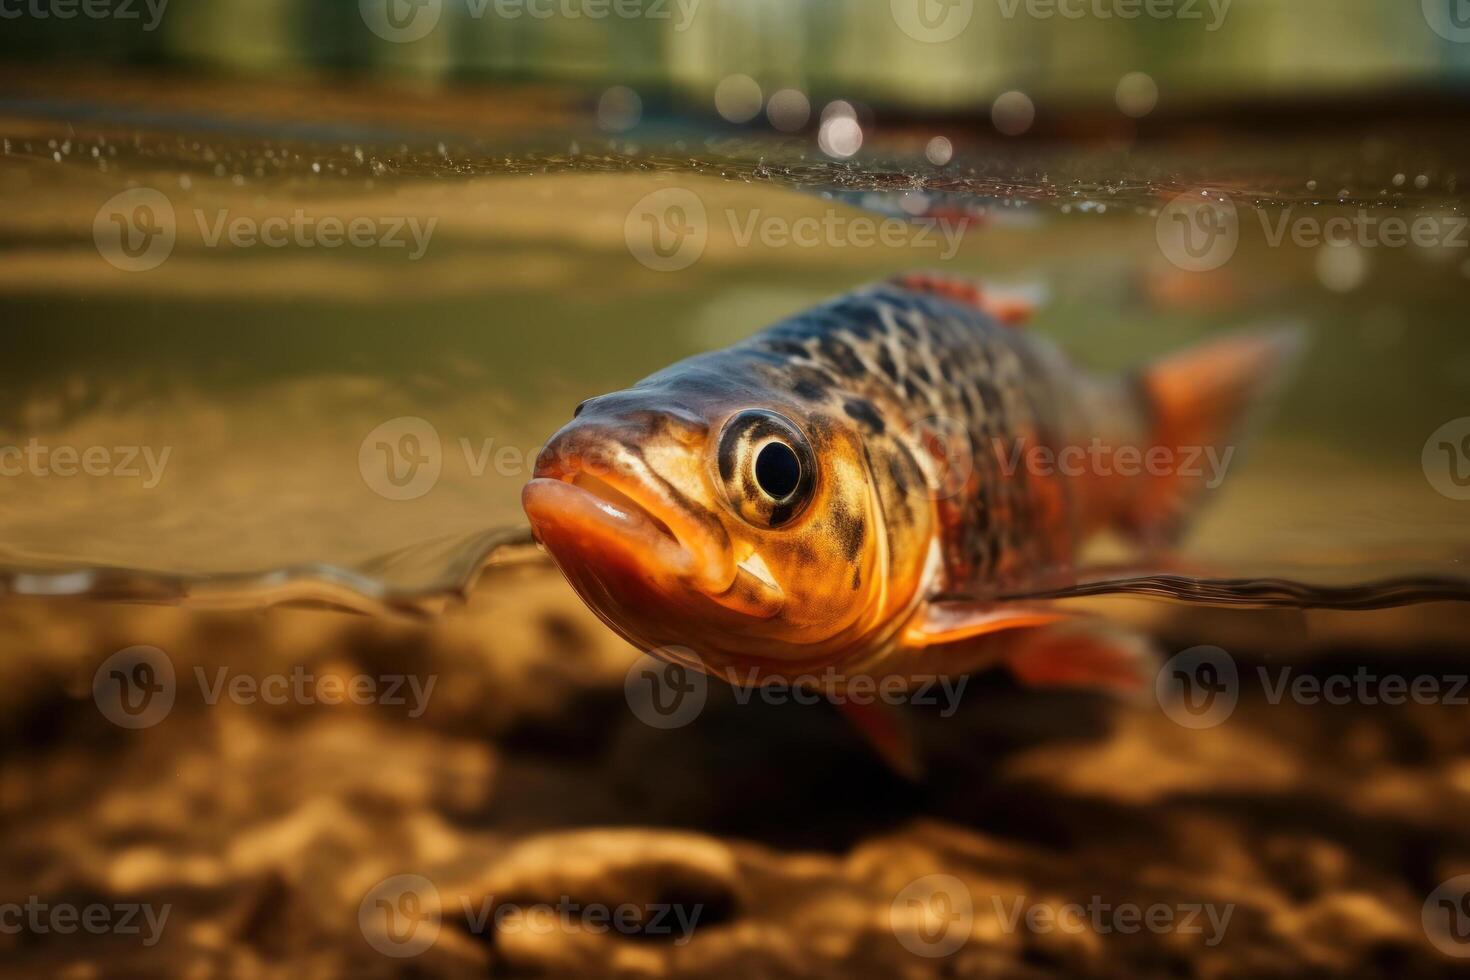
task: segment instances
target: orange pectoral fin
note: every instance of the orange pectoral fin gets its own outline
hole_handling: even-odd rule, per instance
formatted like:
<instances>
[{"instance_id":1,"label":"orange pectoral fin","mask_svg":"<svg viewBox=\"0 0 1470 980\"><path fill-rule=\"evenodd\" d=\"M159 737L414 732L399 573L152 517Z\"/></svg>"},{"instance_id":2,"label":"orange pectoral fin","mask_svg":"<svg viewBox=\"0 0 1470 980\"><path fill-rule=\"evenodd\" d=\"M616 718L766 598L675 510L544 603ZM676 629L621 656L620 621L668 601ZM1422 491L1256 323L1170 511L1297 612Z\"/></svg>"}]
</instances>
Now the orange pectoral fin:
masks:
<instances>
[{"instance_id":1,"label":"orange pectoral fin","mask_svg":"<svg viewBox=\"0 0 1470 980\"><path fill-rule=\"evenodd\" d=\"M1127 696L1135 696L1151 687L1158 664L1151 645L1141 637L1118 630L1088 616L1039 603L1000 606L959 601L939 601L927 603L903 635L901 646L909 674L927 671L952 675L1004 664L1023 684L1096 688Z\"/></svg>"},{"instance_id":2,"label":"orange pectoral fin","mask_svg":"<svg viewBox=\"0 0 1470 980\"><path fill-rule=\"evenodd\" d=\"M999 605L959 601L941 600L925 603L903 633L902 644L905 648L918 649L967 641L996 632L1051 624L1069 618L1073 615L1042 606Z\"/></svg>"},{"instance_id":3,"label":"orange pectoral fin","mask_svg":"<svg viewBox=\"0 0 1470 980\"><path fill-rule=\"evenodd\" d=\"M1158 658L1152 645L1142 637L1109 628L1098 622L1041 628L1010 638L1004 662L1018 679L1027 685L1077 687L1101 690L1127 698L1138 698L1152 689L1158 667Z\"/></svg>"},{"instance_id":4,"label":"orange pectoral fin","mask_svg":"<svg viewBox=\"0 0 1470 980\"><path fill-rule=\"evenodd\" d=\"M921 675L959 676L995 666L1002 661L1008 645L1002 642L1005 638L1072 618L1076 615L1041 604L999 604L944 600L925 603L901 636L899 647L902 664L895 669L910 677Z\"/></svg>"},{"instance_id":5,"label":"orange pectoral fin","mask_svg":"<svg viewBox=\"0 0 1470 980\"><path fill-rule=\"evenodd\" d=\"M921 781L923 774L923 765L911 731L905 718L897 707L882 701L856 702L847 698L834 699L835 705L847 719L862 735L887 766L895 772L913 782Z\"/></svg>"}]
</instances>

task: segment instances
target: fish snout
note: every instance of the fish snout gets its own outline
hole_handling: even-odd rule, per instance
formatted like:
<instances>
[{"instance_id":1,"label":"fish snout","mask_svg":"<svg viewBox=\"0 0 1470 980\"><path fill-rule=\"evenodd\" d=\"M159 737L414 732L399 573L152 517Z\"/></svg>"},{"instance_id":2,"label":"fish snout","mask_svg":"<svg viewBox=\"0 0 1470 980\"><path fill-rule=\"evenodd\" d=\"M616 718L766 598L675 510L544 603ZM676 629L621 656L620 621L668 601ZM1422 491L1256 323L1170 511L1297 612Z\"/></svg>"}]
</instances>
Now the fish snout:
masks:
<instances>
[{"instance_id":1,"label":"fish snout","mask_svg":"<svg viewBox=\"0 0 1470 980\"><path fill-rule=\"evenodd\" d=\"M536 459L533 474L533 478L567 479L578 473L594 475L609 472L615 467L620 443L609 433L595 429L579 422L573 422L558 432L543 446Z\"/></svg>"},{"instance_id":2,"label":"fish snout","mask_svg":"<svg viewBox=\"0 0 1470 980\"><path fill-rule=\"evenodd\" d=\"M598 551L604 547L654 577L686 579L703 591L724 591L734 579L735 571L729 538L718 518L694 496L652 468L638 439L639 426L603 424L583 415L555 434L537 457L533 478L523 493L523 503L537 535L559 561L598 562L608 557Z\"/></svg>"}]
</instances>

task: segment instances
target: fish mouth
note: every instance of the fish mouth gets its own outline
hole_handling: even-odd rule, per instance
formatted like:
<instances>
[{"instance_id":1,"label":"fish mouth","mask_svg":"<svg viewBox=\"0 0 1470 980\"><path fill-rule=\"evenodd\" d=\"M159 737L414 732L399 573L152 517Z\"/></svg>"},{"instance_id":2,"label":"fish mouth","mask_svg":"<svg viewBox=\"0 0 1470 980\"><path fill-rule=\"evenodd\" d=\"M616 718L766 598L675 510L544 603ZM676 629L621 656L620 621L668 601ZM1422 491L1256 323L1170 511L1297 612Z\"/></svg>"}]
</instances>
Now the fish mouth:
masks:
<instances>
[{"instance_id":1,"label":"fish mouth","mask_svg":"<svg viewBox=\"0 0 1470 980\"><path fill-rule=\"evenodd\" d=\"M703 591L725 591L736 575L727 544L716 540L702 521L685 512L654 489L651 481L627 461L592 472L577 459L542 463L521 494L523 506L537 536L560 562L572 557L585 564L615 561L626 571L635 571L656 579L675 578L691 582Z\"/></svg>"},{"instance_id":2,"label":"fish mouth","mask_svg":"<svg viewBox=\"0 0 1470 980\"><path fill-rule=\"evenodd\" d=\"M693 553L681 544L666 523L610 484L595 477L561 479L540 477L531 480L523 490L522 502L538 539L561 561L569 543L575 551L591 556L611 547L650 569L685 578L694 570Z\"/></svg>"}]
</instances>

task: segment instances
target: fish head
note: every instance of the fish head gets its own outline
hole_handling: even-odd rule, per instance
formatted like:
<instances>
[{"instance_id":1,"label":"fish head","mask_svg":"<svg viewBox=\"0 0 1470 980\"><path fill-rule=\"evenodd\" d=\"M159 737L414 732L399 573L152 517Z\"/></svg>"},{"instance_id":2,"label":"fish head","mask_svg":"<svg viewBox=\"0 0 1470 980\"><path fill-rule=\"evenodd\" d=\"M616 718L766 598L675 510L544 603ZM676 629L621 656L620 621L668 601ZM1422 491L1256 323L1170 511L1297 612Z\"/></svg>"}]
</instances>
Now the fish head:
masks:
<instances>
[{"instance_id":1,"label":"fish head","mask_svg":"<svg viewBox=\"0 0 1470 980\"><path fill-rule=\"evenodd\" d=\"M717 674L757 666L777 673L829 665L880 628L891 606L890 558L883 513L862 435L847 419L820 411L774 388L741 379L741 373L688 362L628 390L592 399L546 443L522 500L536 535L584 600L605 622L646 652L681 646L698 654L700 667Z\"/></svg>"}]
</instances>

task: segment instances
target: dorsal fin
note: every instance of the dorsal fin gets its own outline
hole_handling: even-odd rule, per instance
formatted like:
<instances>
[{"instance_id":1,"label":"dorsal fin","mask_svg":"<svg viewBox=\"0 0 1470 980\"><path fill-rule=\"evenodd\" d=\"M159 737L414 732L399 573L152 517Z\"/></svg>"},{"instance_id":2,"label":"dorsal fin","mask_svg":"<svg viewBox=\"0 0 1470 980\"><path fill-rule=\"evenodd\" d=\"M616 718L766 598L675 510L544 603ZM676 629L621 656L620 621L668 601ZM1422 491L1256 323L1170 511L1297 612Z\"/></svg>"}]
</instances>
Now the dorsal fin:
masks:
<instances>
[{"instance_id":1,"label":"dorsal fin","mask_svg":"<svg viewBox=\"0 0 1470 980\"><path fill-rule=\"evenodd\" d=\"M923 271L893 277L890 282L899 287L915 292L940 297L981 310L997 321L1008 326L1020 325L1030 318L1036 307L1022 297L989 295L980 284L972 280L930 271Z\"/></svg>"},{"instance_id":2,"label":"dorsal fin","mask_svg":"<svg viewBox=\"0 0 1470 980\"><path fill-rule=\"evenodd\" d=\"M1217 455L1220 477L1238 439L1244 418L1269 398L1305 345L1301 330L1287 327L1221 336L1150 363L1138 371L1137 384L1153 423L1150 442L1176 453L1189 447ZM1190 504L1198 499L1205 485L1196 469L1179 468L1144 478L1144 482L1129 494L1122 524L1147 541L1169 542L1180 533Z\"/></svg>"}]
</instances>

